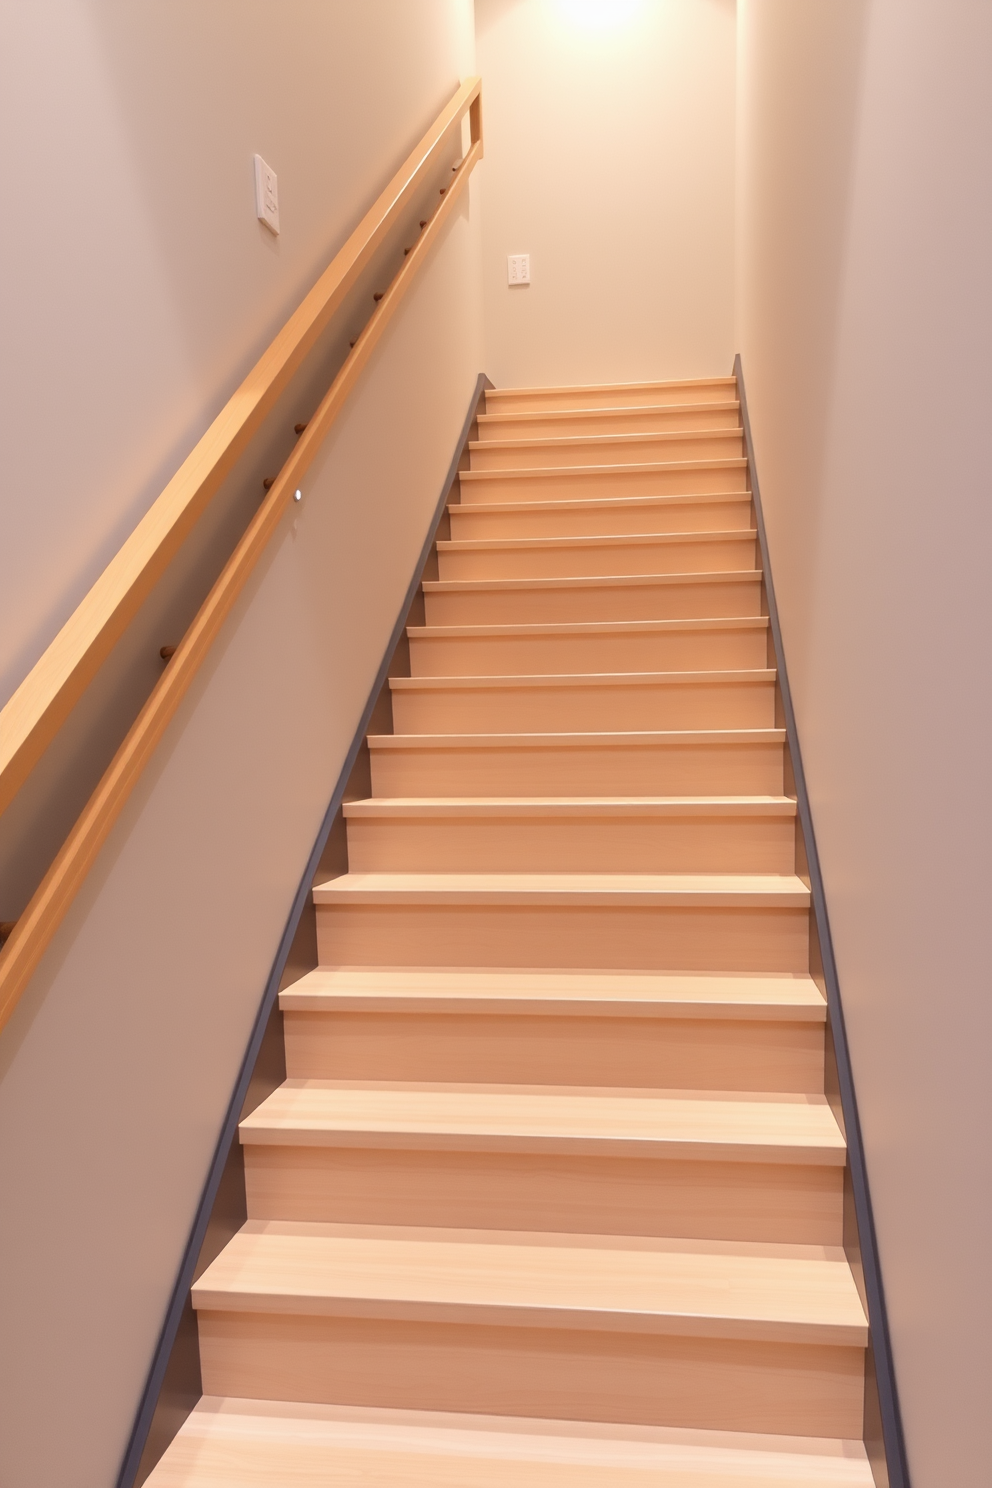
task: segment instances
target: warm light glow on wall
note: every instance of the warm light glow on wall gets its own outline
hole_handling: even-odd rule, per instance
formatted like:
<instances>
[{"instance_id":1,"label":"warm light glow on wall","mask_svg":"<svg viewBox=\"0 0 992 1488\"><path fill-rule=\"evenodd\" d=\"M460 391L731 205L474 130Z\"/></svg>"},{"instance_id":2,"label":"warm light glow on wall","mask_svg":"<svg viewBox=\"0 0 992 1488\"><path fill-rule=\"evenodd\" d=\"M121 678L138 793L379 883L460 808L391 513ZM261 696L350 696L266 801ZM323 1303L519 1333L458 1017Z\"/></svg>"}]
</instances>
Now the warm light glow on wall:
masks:
<instances>
[{"instance_id":1,"label":"warm light glow on wall","mask_svg":"<svg viewBox=\"0 0 992 1488\"><path fill-rule=\"evenodd\" d=\"M559 9L566 20L587 30L600 31L615 29L632 19L642 7L643 0L558 0Z\"/></svg>"}]
</instances>

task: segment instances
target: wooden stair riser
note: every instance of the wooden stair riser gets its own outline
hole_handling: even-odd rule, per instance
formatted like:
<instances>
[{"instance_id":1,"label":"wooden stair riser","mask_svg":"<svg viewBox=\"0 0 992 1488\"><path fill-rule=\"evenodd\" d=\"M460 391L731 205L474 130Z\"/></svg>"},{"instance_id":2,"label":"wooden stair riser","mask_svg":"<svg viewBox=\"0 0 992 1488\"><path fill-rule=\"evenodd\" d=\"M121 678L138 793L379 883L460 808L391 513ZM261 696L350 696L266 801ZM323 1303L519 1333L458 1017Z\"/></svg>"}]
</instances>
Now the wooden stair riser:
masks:
<instances>
[{"instance_id":1,"label":"wooden stair riser","mask_svg":"<svg viewBox=\"0 0 992 1488\"><path fill-rule=\"evenodd\" d=\"M731 402L738 398L735 378L722 378L678 380L644 384L599 385L584 387L525 389L493 389L486 392L486 413L539 412L669 406L685 406Z\"/></svg>"},{"instance_id":2,"label":"wooden stair riser","mask_svg":"<svg viewBox=\"0 0 992 1488\"><path fill-rule=\"evenodd\" d=\"M306 1079L580 1086L597 1087L607 1082L614 1087L823 1094L824 1028L820 1022L730 1018L612 1017L562 1013L552 1016L524 1012L499 1014L383 1011L322 1013L290 1010L283 1013L288 1078Z\"/></svg>"},{"instance_id":3,"label":"wooden stair riser","mask_svg":"<svg viewBox=\"0 0 992 1488\"><path fill-rule=\"evenodd\" d=\"M580 631L573 633L499 635L473 634L424 634L416 629L409 631L411 676L420 677L463 676L570 675L606 672L632 672L761 669L767 665L767 632L765 624L738 624L719 627L632 631Z\"/></svg>"},{"instance_id":4,"label":"wooden stair riser","mask_svg":"<svg viewBox=\"0 0 992 1488\"><path fill-rule=\"evenodd\" d=\"M587 683L566 681L544 686L537 683L461 687L453 682L403 688L395 678L391 683L394 726L398 733L583 732L599 728L607 717L617 731L725 729L757 729L775 726L775 698L773 681L749 681L743 672L739 680Z\"/></svg>"},{"instance_id":5,"label":"wooden stair riser","mask_svg":"<svg viewBox=\"0 0 992 1488\"><path fill-rule=\"evenodd\" d=\"M754 617L761 615L762 597L761 575L728 577L721 574L656 582L649 578L616 582L539 583L445 588L433 582L424 585L426 624L431 625L461 625L575 623Z\"/></svg>"},{"instance_id":6,"label":"wooden stair riser","mask_svg":"<svg viewBox=\"0 0 992 1488\"><path fill-rule=\"evenodd\" d=\"M754 534L711 534L702 539L687 535L630 538L619 541L580 539L543 546L483 545L463 547L438 543L439 580L444 581L594 577L746 571L757 568L757 546Z\"/></svg>"},{"instance_id":7,"label":"wooden stair riser","mask_svg":"<svg viewBox=\"0 0 992 1488\"><path fill-rule=\"evenodd\" d=\"M753 525L751 499L746 492L736 496L721 498L635 498L630 500L533 502L451 505L448 509L452 540L518 539L716 531L749 530Z\"/></svg>"},{"instance_id":8,"label":"wooden stair riser","mask_svg":"<svg viewBox=\"0 0 992 1488\"><path fill-rule=\"evenodd\" d=\"M713 429L735 429L740 427L740 408L736 401L728 400L723 403L626 408L549 413L511 414L482 414L478 420L477 436L480 441L520 440L534 438L555 438Z\"/></svg>"},{"instance_id":9,"label":"wooden stair riser","mask_svg":"<svg viewBox=\"0 0 992 1488\"><path fill-rule=\"evenodd\" d=\"M860 1438L863 1417L864 1351L856 1347L733 1341L561 1329L520 1328L279 1314L199 1311L198 1320L203 1388L210 1395L534 1416L554 1419L642 1423L706 1429L822 1437Z\"/></svg>"},{"instance_id":10,"label":"wooden stair riser","mask_svg":"<svg viewBox=\"0 0 992 1488\"><path fill-rule=\"evenodd\" d=\"M808 968L808 910L795 908L731 908L517 904L395 904L317 905L318 952L321 965L403 966L420 965L581 969L602 964L619 970L801 972Z\"/></svg>"},{"instance_id":11,"label":"wooden stair riser","mask_svg":"<svg viewBox=\"0 0 992 1488\"><path fill-rule=\"evenodd\" d=\"M515 441L505 439L473 442L469 450L470 470L509 470L583 467L626 464L664 463L741 457L743 449L743 431L738 428L632 435L612 434L596 437L573 437L547 441L531 438Z\"/></svg>"},{"instance_id":12,"label":"wooden stair riser","mask_svg":"<svg viewBox=\"0 0 992 1488\"><path fill-rule=\"evenodd\" d=\"M744 493L747 489L747 461L732 457L724 460L673 461L663 464L574 467L489 472L463 471L459 477L460 502L464 504L537 502L709 494Z\"/></svg>"},{"instance_id":13,"label":"wooden stair riser","mask_svg":"<svg viewBox=\"0 0 992 1488\"><path fill-rule=\"evenodd\" d=\"M553 873L576 872L660 873L792 873L795 866L795 816L650 817L646 814L620 817L546 815L521 817L473 816L467 807L464 815L441 817L349 817L347 833L349 870L353 872Z\"/></svg>"},{"instance_id":14,"label":"wooden stair riser","mask_svg":"<svg viewBox=\"0 0 992 1488\"><path fill-rule=\"evenodd\" d=\"M535 739L532 744L501 742L497 735L476 745L437 740L398 740L399 745L370 741L373 794L377 796L467 796L491 793L517 796L561 793L569 795L648 795L662 787L668 794L782 794L784 781L784 745L778 741L747 743L625 743L623 734L613 740L581 744Z\"/></svg>"},{"instance_id":15,"label":"wooden stair riser","mask_svg":"<svg viewBox=\"0 0 992 1488\"><path fill-rule=\"evenodd\" d=\"M248 1143L243 1147L249 1218L357 1224L403 1225L580 1234L589 1233L774 1244L842 1245L843 1241L843 1168L828 1165L649 1159L476 1151L410 1150L384 1147L278 1146Z\"/></svg>"}]
</instances>

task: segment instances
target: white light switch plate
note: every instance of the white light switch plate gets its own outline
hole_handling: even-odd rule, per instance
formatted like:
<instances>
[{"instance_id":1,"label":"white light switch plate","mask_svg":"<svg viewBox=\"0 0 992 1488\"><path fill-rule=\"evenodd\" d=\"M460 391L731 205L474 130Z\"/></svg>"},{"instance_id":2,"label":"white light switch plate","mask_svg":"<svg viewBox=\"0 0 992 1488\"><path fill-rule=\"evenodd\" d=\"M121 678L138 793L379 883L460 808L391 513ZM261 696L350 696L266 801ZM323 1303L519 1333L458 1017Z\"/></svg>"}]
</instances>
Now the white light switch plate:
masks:
<instances>
[{"instance_id":1,"label":"white light switch plate","mask_svg":"<svg viewBox=\"0 0 992 1488\"><path fill-rule=\"evenodd\" d=\"M531 281L530 272L530 254L507 255L507 272L509 285L529 285Z\"/></svg>"},{"instance_id":2,"label":"white light switch plate","mask_svg":"<svg viewBox=\"0 0 992 1488\"><path fill-rule=\"evenodd\" d=\"M278 235L280 231L277 176L260 155L255 154L254 160L256 211L258 218L273 234Z\"/></svg>"}]
</instances>

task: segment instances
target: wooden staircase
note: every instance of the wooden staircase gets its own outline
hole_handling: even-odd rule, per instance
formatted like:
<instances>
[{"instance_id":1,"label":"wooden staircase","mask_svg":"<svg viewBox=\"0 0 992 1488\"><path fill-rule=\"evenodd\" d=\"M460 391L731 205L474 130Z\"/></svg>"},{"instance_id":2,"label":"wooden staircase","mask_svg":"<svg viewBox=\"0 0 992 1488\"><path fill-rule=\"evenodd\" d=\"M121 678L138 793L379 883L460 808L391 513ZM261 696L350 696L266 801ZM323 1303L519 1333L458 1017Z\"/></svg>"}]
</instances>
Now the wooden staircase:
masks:
<instances>
[{"instance_id":1,"label":"wooden staircase","mask_svg":"<svg viewBox=\"0 0 992 1488\"><path fill-rule=\"evenodd\" d=\"M309 1488L332 1483L398 1488L868 1488L873 1479L861 1441L867 1320L842 1244L845 1141L824 1094L825 1002L808 972L809 887L796 873L796 807L783 786L784 731L775 726L775 679L734 379L490 394L425 595L426 624L409 630L411 676L390 679L394 733L369 737L373 796L345 806L349 872L315 888L321 966L283 993L288 1081L242 1122L249 1221L195 1284L204 1396L149 1479L154 1488Z\"/></svg>"}]
</instances>

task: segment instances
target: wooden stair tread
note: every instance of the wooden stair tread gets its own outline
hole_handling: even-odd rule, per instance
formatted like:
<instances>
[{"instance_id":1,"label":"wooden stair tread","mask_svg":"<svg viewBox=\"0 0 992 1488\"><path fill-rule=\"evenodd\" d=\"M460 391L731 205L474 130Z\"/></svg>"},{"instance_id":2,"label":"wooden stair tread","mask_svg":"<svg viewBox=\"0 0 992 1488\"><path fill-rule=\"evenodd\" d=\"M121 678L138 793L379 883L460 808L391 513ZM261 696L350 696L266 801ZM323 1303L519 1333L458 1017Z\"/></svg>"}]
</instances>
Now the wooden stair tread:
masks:
<instances>
[{"instance_id":1,"label":"wooden stair tread","mask_svg":"<svg viewBox=\"0 0 992 1488\"><path fill-rule=\"evenodd\" d=\"M785 742L786 734L782 728L594 732L489 734L396 734L368 735L368 743L371 750L426 750L443 748L506 749L609 747L613 748L648 747L667 744L679 745L760 744Z\"/></svg>"},{"instance_id":2,"label":"wooden stair tread","mask_svg":"<svg viewBox=\"0 0 992 1488\"><path fill-rule=\"evenodd\" d=\"M795 817L796 799L785 796L665 797L519 796L505 797L371 798L345 803L343 811L346 818L362 819L508 818L634 817L645 818L690 817Z\"/></svg>"},{"instance_id":3,"label":"wooden stair tread","mask_svg":"<svg viewBox=\"0 0 992 1488\"><path fill-rule=\"evenodd\" d=\"M192 1287L193 1304L199 1311L255 1311L416 1321L490 1323L507 1326L573 1328L755 1341L805 1343L862 1348L867 1344L867 1323L853 1277L841 1250L824 1247L615 1238L248 1220Z\"/></svg>"},{"instance_id":4,"label":"wooden stair tread","mask_svg":"<svg viewBox=\"0 0 992 1488\"><path fill-rule=\"evenodd\" d=\"M411 640L426 639L549 636L622 635L663 634L693 632L748 630L767 630L770 624L768 616L754 616L622 621L552 622L538 623L463 625L428 625L408 627L406 633Z\"/></svg>"},{"instance_id":5,"label":"wooden stair tread","mask_svg":"<svg viewBox=\"0 0 992 1488\"><path fill-rule=\"evenodd\" d=\"M669 574L581 576L526 578L440 580L425 581L422 587L426 594L550 589L554 590L626 587L647 587L706 584L759 583L762 572L758 569L739 570L705 570L700 572Z\"/></svg>"},{"instance_id":6,"label":"wooden stair tread","mask_svg":"<svg viewBox=\"0 0 992 1488\"><path fill-rule=\"evenodd\" d=\"M413 1007L425 1011L558 1013L615 1016L667 1016L679 1018L727 1018L824 1022L826 1002L810 976L801 974L669 975L656 973L505 971L438 968L354 968L319 966L279 993L283 1011L390 1011Z\"/></svg>"},{"instance_id":7,"label":"wooden stair tread","mask_svg":"<svg viewBox=\"0 0 992 1488\"><path fill-rule=\"evenodd\" d=\"M775 681L776 670L767 668L741 668L703 671L632 672L531 674L419 677L391 677L388 682L392 691L421 692L439 690L522 688L581 688L622 686L711 685L716 683L753 684L767 685Z\"/></svg>"},{"instance_id":8,"label":"wooden stair tread","mask_svg":"<svg viewBox=\"0 0 992 1488\"><path fill-rule=\"evenodd\" d=\"M683 412L694 413L701 407L697 402L684 404L620 405L596 409L560 410L551 415L545 410L510 413L484 413L477 416L479 425L497 427L504 423L520 421L540 421L552 416L562 420L573 419L578 420L592 416L604 417L637 415L646 416L653 414L673 416ZM734 399L719 403L708 403L703 405L708 412L728 412L739 413L740 407L739 401Z\"/></svg>"},{"instance_id":9,"label":"wooden stair tread","mask_svg":"<svg viewBox=\"0 0 992 1488\"><path fill-rule=\"evenodd\" d=\"M579 479L606 474L639 474L733 470L747 470L747 461L745 457L727 456L679 460L588 464L580 466L545 466L488 470L460 470L458 477L460 483L479 484L496 481L542 478L555 479Z\"/></svg>"},{"instance_id":10,"label":"wooden stair tread","mask_svg":"<svg viewBox=\"0 0 992 1488\"><path fill-rule=\"evenodd\" d=\"M654 380L642 382L630 382L531 387L491 388L486 391L487 411L490 402L495 406L516 397L527 396L539 397L543 396L566 397L570 394L581 396L596 392L614 394L627 390L640 393L653 389L659 390L721 388L736 396L736 379L732 376L717 376L713 377Z\"/></svg>"},{"instance_id":11,"label":"wooden stair tread","mask_svg":"<svg viewBox=\"0 0 992 1488\"><path fill-rule=\"evenodd\" d=\"M287 1146L358 1146L568 1154L843 1165L847 1146L825 1097L792 1096L776 1099L725 1093L571 1090L549 1087L497 1087L421 1085L290 1078L239 1124L242 1143Z\"/></svg>"},{"instance_id":12,"label":"wooden stair tread","mask_svg":"<svg viewBox=\"0 0 992 1488\"><path fill-rule=\"evenodd\" d=\"M246 1488L250 1484L275 1488L466 1488L504 1488L511 1477L517 1488L722 1488L874 1488L870 1467L862 1443L704 1431L531 1420L524 1418L308 1404L202 1396L148 1481L148 1488Z\"/></svg>"},{"instance_id":13,"label":"wooden stair tread","mask_svg":"<svg viewBox=\"0 0 992 1488\"><path fill-rule=\"evenodd\" d=\"M439 554L466 552L533 551L573 550L587 551L593 548L668 546L689 543L756 542L758 534L753 528L669 532L638 534L545 536L541 537L439 540L435 545Z\"/></svg>"},{"instance_id":14,"label":"wooden stair tread","mask_svg":"<svg viewBox=\"0 0 992 1488\"><path fill-rule=\"evenodd\" d=\"M601 446L607 451L624 443L636 445L652 442L716 438L739 442L743 435L742 427L727 428L645 431L533 437L498 440L476 440L469 443L469 452L516 449L573 448L584 445Z\"/></svg>"},{"instance_id":15,"label":"wooden stair tread","mask_svg":"<svg viewBox=\"0 0 992 1488\"><path fill-rule=\"evenodd\" d=\"M460 514L480 512L487 514L502 513L528 514L546 511L589 510L594 509L607 511L632 508L642 510L658 507L663 509L679 506L736 503L751 503L750 491L731 491L720 493L703 493L661 494L641 496L565 498L542 501L516 502L511 501L474 504L450 503L446 510ZM471 472L459 472L460 478Z\"/></svg>"},{"instance_id":16,"label":"wooden stair tread","mask_svg":"<svg viewBox=\"0 0 992 1488\"><path fill-rule=\"evenodd\" d=\"M349 873L314 887L312 896L316 904L486 904L657 906L667 904L688 907L753 907L768 906L809 908L810 889L795 875L674 874L666 875L637 874L377 873Z\"/></svg>"}]
</instances>

